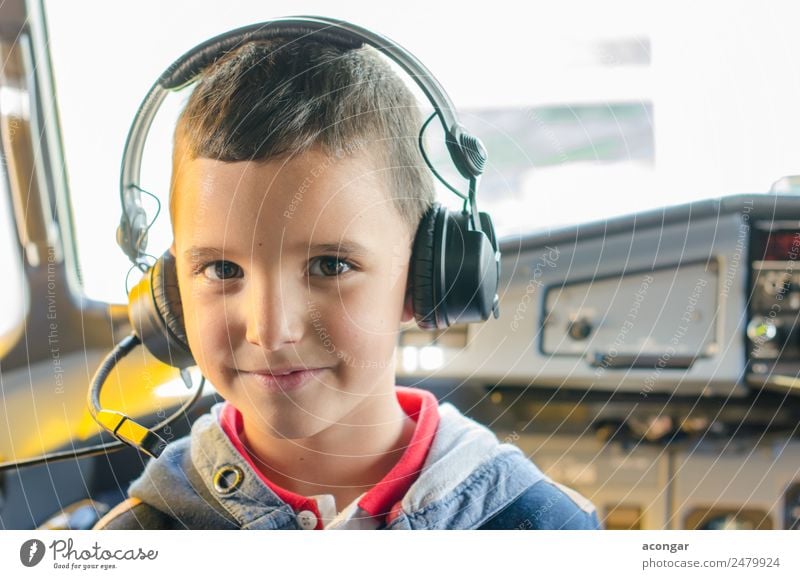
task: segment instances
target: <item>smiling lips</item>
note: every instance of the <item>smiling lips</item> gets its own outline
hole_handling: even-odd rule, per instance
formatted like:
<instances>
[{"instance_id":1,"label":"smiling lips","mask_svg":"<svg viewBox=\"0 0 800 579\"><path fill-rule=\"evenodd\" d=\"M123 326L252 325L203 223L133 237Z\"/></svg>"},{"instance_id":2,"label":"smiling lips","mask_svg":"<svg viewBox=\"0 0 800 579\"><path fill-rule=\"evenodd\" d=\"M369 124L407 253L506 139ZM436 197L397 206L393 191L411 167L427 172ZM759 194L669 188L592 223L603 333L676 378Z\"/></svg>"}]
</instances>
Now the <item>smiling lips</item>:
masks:
<instances>
[{"instance_id":1,"label":"smiling lips","mask_svg":"<svg viewBox=\"0 0 800 579\"><path fill-rule=\"evenodd\" d=\"M265 389L270 392L285 392L298 390L310 382L312 378L316 377L323 372L327 368L298 368L292 369L288 368L282 370L274 369L270 371L265 371L243 372L246 374L254 377L257 382Z\"/></svg>"},{"instance_id":2,"label":"smiling lips","mask_svg":"<svg viewBox=\"0 0 800 579\"><path fill-rule=\"evenodd\" d=\"M307 371L314 370L320 368L312 368L306 367L299 366L295 367L288 367L273 369L256 370L252 371L248 371L249 373L270 375L275 376L281 376L300 371Z\"/></svg>"}]
</instances>

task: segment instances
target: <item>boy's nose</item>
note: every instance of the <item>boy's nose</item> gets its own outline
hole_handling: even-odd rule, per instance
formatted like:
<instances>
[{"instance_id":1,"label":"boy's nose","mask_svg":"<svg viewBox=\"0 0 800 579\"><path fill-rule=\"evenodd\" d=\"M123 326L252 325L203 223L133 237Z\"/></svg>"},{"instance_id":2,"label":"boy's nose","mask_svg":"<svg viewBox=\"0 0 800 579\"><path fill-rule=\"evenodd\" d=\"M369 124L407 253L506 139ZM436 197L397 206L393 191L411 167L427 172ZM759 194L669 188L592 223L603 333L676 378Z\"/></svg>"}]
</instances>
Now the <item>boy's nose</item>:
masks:
<instances>
[{"instance_id":1,"label":"boy's nose","mask_svg":"<svg viewBox=\"0 0 800 579\"><path fill-rule=\"evenodd\" d=\"M247 303L246 320L246 339L251 343L260 347L264 350L273 351L298 342L302 336L305 307L302 298L302 292L282 286L280 282L268 283L254 284Z\"/></svg>"}]
</instances>

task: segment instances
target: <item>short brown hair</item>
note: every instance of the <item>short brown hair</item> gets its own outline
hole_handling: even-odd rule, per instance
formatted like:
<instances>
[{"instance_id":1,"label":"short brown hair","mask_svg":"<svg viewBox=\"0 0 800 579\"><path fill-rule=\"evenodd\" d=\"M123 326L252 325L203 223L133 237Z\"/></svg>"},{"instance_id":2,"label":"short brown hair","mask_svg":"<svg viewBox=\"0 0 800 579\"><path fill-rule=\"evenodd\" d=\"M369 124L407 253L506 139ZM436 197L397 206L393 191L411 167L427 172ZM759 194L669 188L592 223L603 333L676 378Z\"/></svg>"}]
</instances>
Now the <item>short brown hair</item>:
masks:
<instances>
[{"instance_id":1,"label":"short brown hair","mask_svg":"<svg viewBox=\"0 0 800 579\"><path fill-rule=\"evenodd\" d=\"M182 154L230 162L250 160L268 161L302 153L316 145L332 156L364 148L375 156L388 170L390 191L398 212L414 233L420 220L435 198L433 179L419 152L417 141L421 123L420 113L412 93L376 49L366 46L356 49L345 49L311 40L281 40L250 42L220 58L203 73L178 120L175 132L175 147L182 145ZM170 210L174 224L174 195L170 195Z\"/></svg>"}]
</instances>

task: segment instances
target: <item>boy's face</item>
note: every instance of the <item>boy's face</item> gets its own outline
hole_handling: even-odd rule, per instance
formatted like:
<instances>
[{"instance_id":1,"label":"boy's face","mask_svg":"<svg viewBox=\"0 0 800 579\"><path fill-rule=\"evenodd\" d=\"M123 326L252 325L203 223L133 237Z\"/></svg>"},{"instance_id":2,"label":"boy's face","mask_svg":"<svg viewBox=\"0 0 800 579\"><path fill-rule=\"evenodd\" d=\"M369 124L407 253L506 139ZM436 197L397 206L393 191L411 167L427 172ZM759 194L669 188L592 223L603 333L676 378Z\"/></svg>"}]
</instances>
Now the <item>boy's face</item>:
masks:
<instances>
[{"instance_id":1,"label":"boy's face","mask_svg":"<svg viewBox=\"0 0 800 579\"><path fill-rule=\"evenodd\" d=\"M348 416L374 395L392 395L395 377L394 354L399 324L413 317L406 290L412 233L397 213L380 173L365 152L333 158L316 149L290 160L228 163L209 159L176 160L173 177L175 201L174 241L170 251L175 255L187 337L197 364L221 395L242 412L246 428L285 438L309 437ZM251 371L299 367L324 369L298 390L270 392Z\"/></svg>"}]
</instances>

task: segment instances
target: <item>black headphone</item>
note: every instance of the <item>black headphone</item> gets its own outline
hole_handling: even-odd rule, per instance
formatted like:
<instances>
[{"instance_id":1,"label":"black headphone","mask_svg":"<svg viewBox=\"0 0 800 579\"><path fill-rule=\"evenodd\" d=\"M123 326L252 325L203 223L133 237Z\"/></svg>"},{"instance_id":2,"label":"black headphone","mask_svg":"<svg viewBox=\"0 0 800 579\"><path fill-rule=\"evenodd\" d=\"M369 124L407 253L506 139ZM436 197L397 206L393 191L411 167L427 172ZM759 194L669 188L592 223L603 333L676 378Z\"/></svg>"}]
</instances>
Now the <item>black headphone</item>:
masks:
<instances>
[{"instance_id":1,"label":"black headphone","mask_svg":"<svg viewBox=\"0 0 800 579\"><path fill-rule=\"evenodd\" d=\"M413 78L431 102L444 128L447 149L457 170L470 182L467 196L444 183L465 201L463 210L457 214L435 202L420 222L414 241L409 273L415 319L420 328L431 330L446 328L452 324L485 321L492 315L499 317L500 254L490 215L477 212L475 199L478 181L487 162L487 153L480 140L458 123L453 105L441 86L422 63L404 49L381 35L343 21L318 16L298 16L272 20L236 29L213 38L195 47L176 60L156 81L141 104L128 135L121 168L120 193L123 213L117 232L117 242L136 267L146 273L129 294L129 318L136 336L154 356L166 364L183 369L195 365L186 336L174 257L167 251L150 267L146 260L148 220L141 202L139 180L144 143L156 113L169 92L189 85L210 65L226 53L247 42L280 38L312 38L346 48L358 48L365 44L376 48L393 60ZM444 182L429 162L422 146L422 132L432 117L423 126L420 133L420 145L423 158L437 177Z\"/></svg>"}]
</instances>

